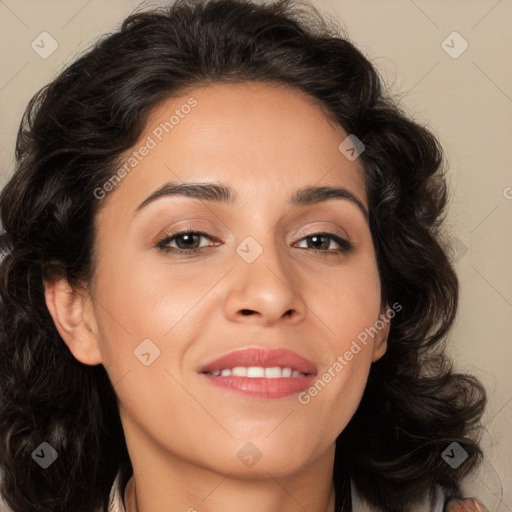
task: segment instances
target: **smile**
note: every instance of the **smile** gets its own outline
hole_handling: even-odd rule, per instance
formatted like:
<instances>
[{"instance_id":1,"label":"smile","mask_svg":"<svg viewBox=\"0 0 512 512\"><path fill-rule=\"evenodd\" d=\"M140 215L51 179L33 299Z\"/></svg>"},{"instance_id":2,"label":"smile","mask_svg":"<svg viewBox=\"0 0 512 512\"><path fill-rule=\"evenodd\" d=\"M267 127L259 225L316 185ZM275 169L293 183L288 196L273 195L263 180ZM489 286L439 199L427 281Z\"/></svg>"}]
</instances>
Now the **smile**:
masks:
<instances>
[{"instance_id":1,"label":"smile","mask_svg":"<svg viewBox=\"0 0 512 512\"><path fill-rule=\"evenodd\" d=\"M233 351L202 366L197 371L207 379L209 383L221 389L250 397L268 399L283 398L303 391L309 387L316 377L317 371L315 364L292 351L280 348L276 349L248 348Z\"/></svg>"},{"instance_id":2,"label":"smile","mask_svg":"<svg viewBox=\"0 0 512 512\"><path fill-rule=\"evenodd\" d=\"M265 378L269 379L276 378L281 378L302 377L307 375L289 367L282 368L277 366L264 368L265 367L248 367L238 366L231 369L227 369L217 370L213 372L208 372L208 374L219 376L232 376L254 378Z\"/></svg>"}]
</instances>

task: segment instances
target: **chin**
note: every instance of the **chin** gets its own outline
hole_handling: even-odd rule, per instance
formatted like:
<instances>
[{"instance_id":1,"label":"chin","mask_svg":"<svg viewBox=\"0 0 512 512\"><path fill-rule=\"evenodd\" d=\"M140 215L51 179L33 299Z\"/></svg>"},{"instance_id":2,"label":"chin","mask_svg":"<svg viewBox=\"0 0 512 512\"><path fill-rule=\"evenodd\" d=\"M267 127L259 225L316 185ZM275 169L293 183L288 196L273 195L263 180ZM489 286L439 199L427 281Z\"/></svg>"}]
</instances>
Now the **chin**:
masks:
<instances>
[{"instance_id":1,"label":"chin","mask_svg":"<svg viewBox=\"0 0 512 512\"><path fill-rule=\"evenodd\" d=\"M292 445L280 442L275 446L262 436L261 441L257 439L251 442L240 443L234 451L229 450L230 454L226 456L228 449L220 457L216 457L217 462L222 460L222 467L218 467L218 472L224 474L231 473L232 477L241 479L260 478L268 478L269 473L275 477L284 477L298 472L308 466L316 457L311 456L310 447L298 445L295 441Z\"/></svg>"}]
</instances>

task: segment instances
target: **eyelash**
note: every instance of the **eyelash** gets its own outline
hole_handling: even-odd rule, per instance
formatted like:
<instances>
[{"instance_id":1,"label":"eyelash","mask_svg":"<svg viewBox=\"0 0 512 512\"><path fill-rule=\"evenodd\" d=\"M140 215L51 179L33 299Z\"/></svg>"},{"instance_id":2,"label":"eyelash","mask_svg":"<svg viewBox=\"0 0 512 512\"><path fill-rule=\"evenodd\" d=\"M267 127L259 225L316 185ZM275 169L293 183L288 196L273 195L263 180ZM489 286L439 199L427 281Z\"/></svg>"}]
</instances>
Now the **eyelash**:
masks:
<instances>
[{"instance_id":1,"label":"eyelash","mask_svg":"<svg viewBox=\"0 0 512 512\"><path fill-rule=\"evenodd\" d=\"M185 256L190 255L200 255L203 251L204 248L192 249L187 250L176 248L172 248L166 247L170 242L182 235L198 235L206 237L213 241L213 237L207 233L193 230L186 227L178 230L168 235L156 243L155 247L167 254L170 252ZM324 237L333 240L341 246L341 248L336 250L313 250L323 256L334 256L347 253L353 249L353 245L349 241L331 233L319 232L321 233L314 233L302 238L301 241L314 237Z\"/></svg>"}]
</instances>

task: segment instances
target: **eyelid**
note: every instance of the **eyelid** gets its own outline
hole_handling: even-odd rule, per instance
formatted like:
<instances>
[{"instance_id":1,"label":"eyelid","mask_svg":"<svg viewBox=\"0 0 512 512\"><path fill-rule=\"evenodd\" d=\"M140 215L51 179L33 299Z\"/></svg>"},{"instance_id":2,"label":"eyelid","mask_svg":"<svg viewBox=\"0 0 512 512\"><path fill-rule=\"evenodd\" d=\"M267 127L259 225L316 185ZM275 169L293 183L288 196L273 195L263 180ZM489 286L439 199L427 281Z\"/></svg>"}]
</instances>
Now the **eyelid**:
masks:
<instances>
[{"instance_id":1,"label":"eyelid","mask_svg":"<svg viewBox=\"0 0 512 512\"><path fill-rule=\"evenodd\" d=\"M289 238L288 243L297 242L303 239L302 238L322 233L336 235L344 239L353 245L351 238L345 229L329 221L315 221L302 226L299 231L292 234ZM169 229L158 235L154 240L154 245L166 238L173 237L183 233L190 232L200 233L201 234L212 239L212 241L217 241L220 239L210 233L216 229L211 227L204 228L198 225L192 225L196 222L193 218L189 223L178 226L178 227ZM327 228L323 227L311 227L317 224L331 224L332 227ZM232 234L231 230L228 231Z\"/></svg>"},{"instance_id":2,"label":"eyelid","mask_svg":"<svg viewBox=\"0 0 512 512\"><path fill-rule=\"evenodd\" d=\"M167 231L158 237L157 238L154 244L157 248L166 245L163 243L169 240L177 238L181 235L192 233L210 240L212 243L208 246L220 245L224 245L221 243L219 244L219 240L217 237L202 229L198 229L187 226L183 226L167 232Z\"/></svg>"},{"instance_id":3,"label":"eyelid","mask_svg":"<svg viewBox=\"0 0 512 512\"><path fill-rule=\"evenodd\" d=\"M352 243L351 238L346 230L335 224L331 222L327 221L316 221L310 223L305 226L301 227L299 231L293 235L293 239L300 237L305 237L320 233L323 233L336 235L344 239L348 242ZM330 224L332 227L326 228L321 226L317 227L310 227L314 224Z\"/></svg>"},{"instance_id":4,"label":"eyelid","mask_svg":"<svg viewBox=\"0 0 512 512\"><path fill-rule=\"evenodd\" d=\"M173 223L171 226L159 231L152 239L153 244L155 244L167 237L174 236L188 231L201 232L213 238L216 238L209 233L219 232L218 226L211 225L213 223L206 222L202 219L193 219L188 219L179 224Z\"/></svg>"}]
</instances>

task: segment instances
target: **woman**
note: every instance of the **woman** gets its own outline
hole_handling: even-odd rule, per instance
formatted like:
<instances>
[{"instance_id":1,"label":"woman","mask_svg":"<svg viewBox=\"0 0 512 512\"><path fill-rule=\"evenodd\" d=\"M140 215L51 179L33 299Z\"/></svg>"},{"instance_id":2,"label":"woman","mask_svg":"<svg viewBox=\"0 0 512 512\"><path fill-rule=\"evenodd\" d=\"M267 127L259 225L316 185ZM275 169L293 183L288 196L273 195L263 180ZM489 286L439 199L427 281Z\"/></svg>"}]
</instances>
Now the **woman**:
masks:
<instances>
[{"instance_id":1,"label":"woman","mask_svg":"<svg viewBox=\"0 0 512 512\"><path fill-rule=\"evenodd\" d=\"M357 49L312 9L284 1L265 6L243 0L181 1L165 8L131 15L122 27L73 63L31 100L18 135L16 171L2 192L1 334L0 353L2 496L12 511L179 510L451 511L486 510L476 500L463 499L459 482L482 458L477 438L486 392L475 377L453 373L442 346L455 317L459 285L442 243L440 225L446 202L441 149L433 134L410 120L382 93L378 73Z\"/></svg>"}]
</instances>

